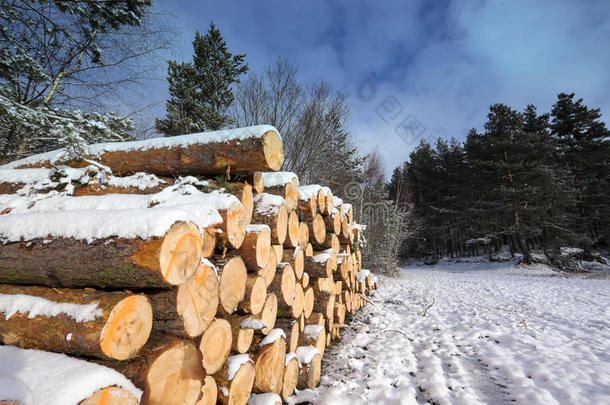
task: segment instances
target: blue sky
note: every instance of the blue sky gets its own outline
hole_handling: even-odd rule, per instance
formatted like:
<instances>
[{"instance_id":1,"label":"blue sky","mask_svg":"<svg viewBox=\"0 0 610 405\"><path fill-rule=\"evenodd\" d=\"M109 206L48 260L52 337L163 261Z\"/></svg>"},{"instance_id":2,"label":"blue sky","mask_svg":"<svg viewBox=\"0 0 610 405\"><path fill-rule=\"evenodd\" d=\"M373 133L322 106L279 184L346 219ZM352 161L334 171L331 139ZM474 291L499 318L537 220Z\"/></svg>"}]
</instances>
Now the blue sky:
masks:
<instances>
[{"instance_id":1,"label":"blue sky","mask_svg":"<svg viewBox=\"0 0 610 405\"><path fill-rule=\"evenodd\" d=\"M316 0L304 1L187 1L169 0L157 3L156 8L174 15L169 20L179 33L171 57L180 60L190 60L192 53L191 43L195 30L205 31L211 19L216 23L233 53L246 53L250 69L258 72L281 56L296 62L302 80L324 79L350 95L351 113L350 129L366 153L377 146L385 159L388 172L407 158L418 137L463 139L469 128L482 126L490 103L503 102L520 109L533 102L541 112L549 110L559 91L574 92L590 106L600 107L603 113L610 114L610 1L603 0L571 1L522 1L441 0L353 1ZM165 81L159 80L150 93L150 101L157 104L158 114L163 114L163 104L167 94ZM158 74L163 78L166 71L164 66Z\"/></svg>"}]
</instances>

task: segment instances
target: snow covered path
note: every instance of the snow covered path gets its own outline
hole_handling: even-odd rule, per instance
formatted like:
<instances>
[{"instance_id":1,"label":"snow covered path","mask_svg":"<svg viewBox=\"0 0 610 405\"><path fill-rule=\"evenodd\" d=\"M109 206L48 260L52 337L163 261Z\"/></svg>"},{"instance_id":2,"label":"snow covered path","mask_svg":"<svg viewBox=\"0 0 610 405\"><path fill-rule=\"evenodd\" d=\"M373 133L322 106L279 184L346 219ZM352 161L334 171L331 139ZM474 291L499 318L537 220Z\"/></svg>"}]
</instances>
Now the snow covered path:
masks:
<instances>
[{"instance_id":1,"label":"snow covered path","mask_svg":"<svg viewBox=\"0 0 610 405\"><path fill-rule=\"evenodd\" d=\"M380 278L380 288L372 298L374 305L369 304L355 318L344 334L343 341L325 357L321 386L312 392L303 391L293 399L297 402L304 400L328 404L478 404L610 404L610 280L550 277L544 270L515 268L512 263L494 264L487 263L445 264L432 267L414 267L406 269L400 279Z\"/></svg>"}]
</instances>

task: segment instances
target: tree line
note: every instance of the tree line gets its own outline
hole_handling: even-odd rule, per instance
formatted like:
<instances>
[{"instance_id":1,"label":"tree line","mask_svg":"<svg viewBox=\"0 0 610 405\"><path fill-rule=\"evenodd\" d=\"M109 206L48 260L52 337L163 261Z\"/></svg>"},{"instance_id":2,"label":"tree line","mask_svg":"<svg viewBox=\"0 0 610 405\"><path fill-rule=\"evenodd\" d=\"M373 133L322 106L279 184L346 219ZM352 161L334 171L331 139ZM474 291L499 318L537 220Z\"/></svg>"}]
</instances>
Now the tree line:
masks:
<instances>
[{"instance_id":1,"label":"tree line","mask_svg":"<svg viewBox=\"0 0 610 405\"><path fill-rule=\"evenodd\" d=\"M389 197L399 206L412 210L411 225L414 234L402 242L401 253L402 257L419 257L433 261L443 256L457 257L486 254L491 258L507 245L512 253L522 253L524 262L531 263L533 248L542 251L553 264L563 267L559 250L562 246L581 247L585 257L591 258L593 248L607 248L610 228L610 161L610 133L602 120L600 110L588 107L573 94L560 93L549 114L539 114L533 104L520 111L503 104L491 105L482 133L472 128L463 142L438 140L432 145L423 139L401 167L395 168L388 184Z\"/></svg>"}]
</instances>

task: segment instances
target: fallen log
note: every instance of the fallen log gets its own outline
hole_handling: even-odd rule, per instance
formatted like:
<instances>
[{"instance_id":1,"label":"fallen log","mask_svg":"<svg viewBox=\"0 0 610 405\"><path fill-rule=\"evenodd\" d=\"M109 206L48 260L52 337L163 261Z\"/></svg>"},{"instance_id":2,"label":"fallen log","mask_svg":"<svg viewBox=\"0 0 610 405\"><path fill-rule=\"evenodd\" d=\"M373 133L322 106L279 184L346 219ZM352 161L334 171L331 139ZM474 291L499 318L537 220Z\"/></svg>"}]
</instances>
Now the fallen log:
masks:
<instances>
[{"instance_id":1,"label":"fallen log","mask_svg":"<svg viewBox=\"0 0 610 405\"><path fill-rule=\"evenodd\" d=\"M237 355L230 356L219 371L214 375L218 388L218 402L224 405L245 405L251 394L255 376L255 370L253 362L246 353Z\"/></svg>"},{"instance_id":2,"label":"fallen log","mask_svg":"<svg viewBox=\"0 0 610 405\"><path fill-rule=\"evenodd\" d=\"M123 292L105 292L90 290L59 289L33 286L0 285L0 323L0 340L3 344L15 346L98 357L104 359L117 359L122 360L134 357L146 342L150 334L152 323L152 310L148 299L142 295L135 295Z\"/></svg>"},{"instance_id":3,"label":"fallen log","mask_svg":"<svg viewBox=\"0 0 610 405\"><path fill-rule=\"evenodd\" d=\"M0 245L0 282L12 284L44 285L52 287L102 287L125 288L168 287L186 282L196 270L202 256L202 244L198 227L192 223L178 222L169 228L163 237L154 237L147 240L110 237L94 240L90 244L73 238L37 239L26 242L14 242ZM64 220L69 221L70 216L66 215Z\"/></svg>"},{"instance_id":4,"label":"fallen log","mask_svg":"<svg viewBox=\"0 0 610 405\"><path fill-rule=\"evenodd\" d=\"M330 215L324 216L323 219L327 232L332 233L339 235L341 232L341 217L338 211L333 211Z\"/></svg>"},{"instance_id":5,"label":"fallen log","mask_svg":"<svg viewBox=\"0 0 610 405\"><path fill-rule=\"evenodd\" d=\"M70 159L68 150L59 150L36 155L10 163L2 168L22 168L51 167L59 163L74 167L88 166L89 161L96 161L110 168L115 175L125 175L141 172L153 173L160 176L193 175L215 176L230 173L250 173L254 171L276 171L281 168L284 158L281 138L272 126L254 126L243 128L222 130L211 132L127 142L107 143L89 145L87 154L79 159Z\"/></svg>"},{"instance_id":6,"label":"fallen log","mask_svg":"<svg viewBox=\"0 0 610 405\"><path fill-rule=\"evenodd\" d=\"M275 254L277 263L284 261L282 258L283 258L284 247L280 244L274 244L273 243L272 248Z\"/></svg>"},{"instance_id":7,"label":"fallen log","mask_svg":"<svg viewBox=\"0 0 610 405\"><path fill-rule=\"evenodd\" d=\"M235 181L245 183L252 185L253 190L257 193L264 193L264 185L263 172L259 171L255 171L251 173L238 174L234 177Z\"/></svg>"},{"instance_id":8,"label":"fallen log","mask_svg":"<svg viewBox=\"0 0 610 405\"><path fill-rule=\"evenodd\" d=\"M159 291L147 294L153 309L153 329L158 332L174 334L181 337L192 338L200 336L208 326L216 314L219 302L219 284L214 265L206 260L200 264L195 272L187 282L170 290Z\"/></svg>"},{"instance_id":9,"label":"fallen log","mask_svg":"<svg viewBox=\"0 0 610 405\"><path fill-rule=\"evenodd\" d=\"M340 246L339 239L337 235L333 233L326 233L325 240L321 243L312 243L314 250L323 250L332 249L334 253L340 253Z\"/></svg>"},{"instance_id":10,"label":"fallen log","mask_svg":"<svg viewBox=\"0 0 610 405\"><path fill-rule=\"evenodd\" d=\"M231 351L240 354L248 352L250 349L255 330L260 330L266 327L266 325L264 321L245 315L231 315L224 318L230 323L232 332L232 340Z\"/></svg>"},{"instance_id":11,"label":"fallen log","mask_svg":"<svg viewBox=\"0 0 610 405\"><path fill-rule=\"evenodd\" d=\"M247 215L244 206L240 203L236 203L225 209L219 209L218 212L222 219L222 223L218 225L217 229L221 231L217 236L216 246L217 250L234 249L239 249L245 239L247 226L250 222L250 219Z\"/></svg>"}]
</instances>

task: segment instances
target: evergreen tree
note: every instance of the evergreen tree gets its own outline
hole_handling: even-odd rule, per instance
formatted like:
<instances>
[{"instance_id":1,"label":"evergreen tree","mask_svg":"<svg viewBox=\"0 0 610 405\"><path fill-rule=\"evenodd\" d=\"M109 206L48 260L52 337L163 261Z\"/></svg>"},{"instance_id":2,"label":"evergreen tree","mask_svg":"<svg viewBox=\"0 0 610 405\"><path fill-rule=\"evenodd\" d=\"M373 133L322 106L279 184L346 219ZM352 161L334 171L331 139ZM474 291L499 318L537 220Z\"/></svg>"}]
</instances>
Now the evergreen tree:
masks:
<instances>
[{"instance_id":1,"label":"evergreen tree","mask_svg":"<svg viewBox=\"0 0 610 405\"><path fill-rule=\"evenodd\" d=\"M238 77L247 72L248 68L244 61L246 54L232 55L228 50L228 46L212 21L207 32L203 37L198 31L193 42L194 55L192 63L178 63L174 61L168 61L168 77L170 98L166 103L167 115L165 119L156 120L156 128L167 136L171 136L208 130L218 130L232 123L232 120L228 114L228 108L233 104L234 96L231 85L239 81Z\"/></svg>"},{"instance_id":2,"label":"evergreen tree","mask_svg":"<svg viewBox=\"0 0 610 405\"><path fill-rule=\"evenodd\" d=\"M584 105L582 99L574 100L574 93L569 94L561 93L552 110L551 132L558 144L557 156L571 174L574 187L576 191L576 211L571 222L571 228L581 235L586 254L590 256L590 250L593 244L601 241L603 237L607 237L609 230L609 216L608 191L610 187L610 139L610 133L601 119L600 109L591 109Z\"/></svg>"}]
</instances>

